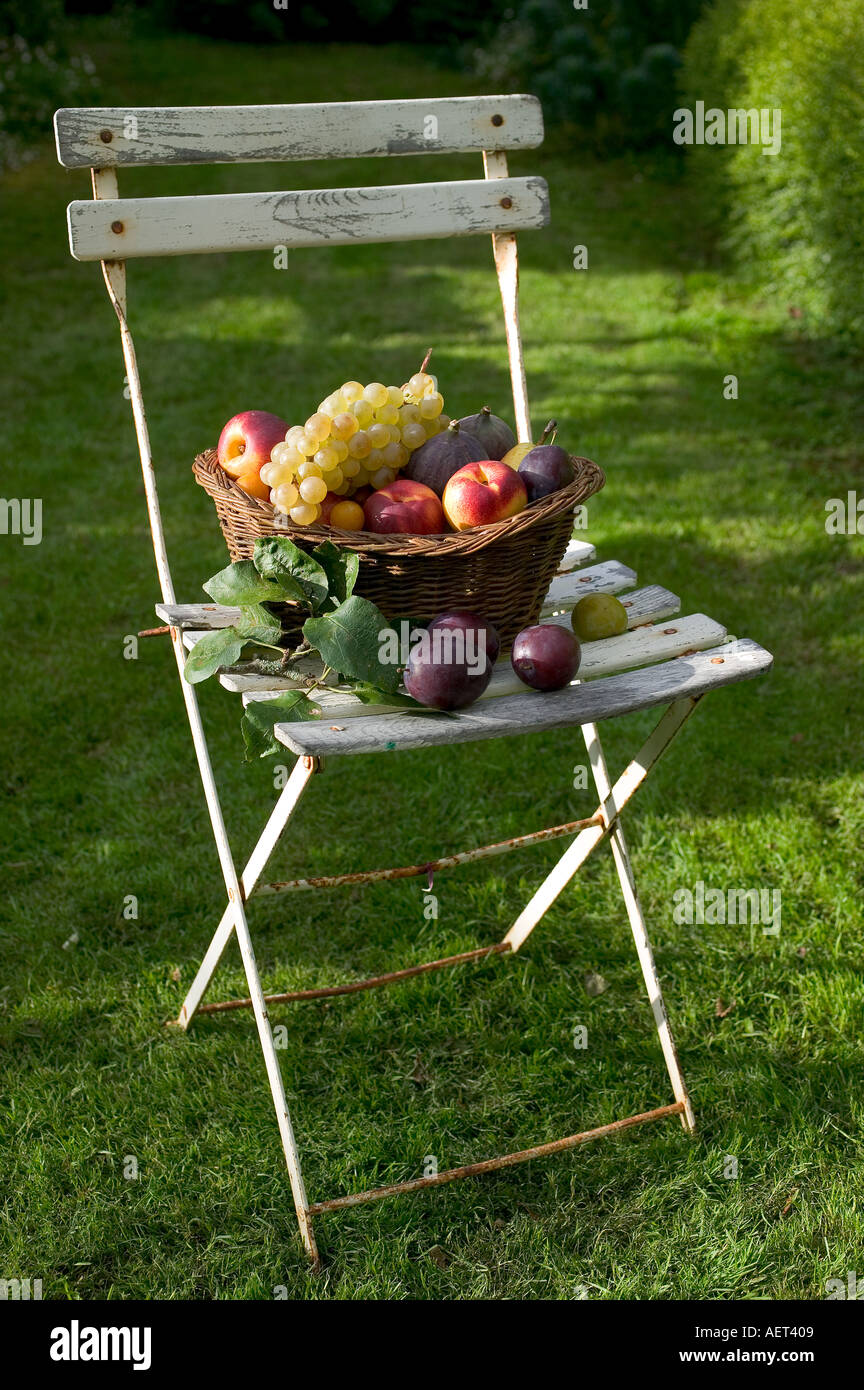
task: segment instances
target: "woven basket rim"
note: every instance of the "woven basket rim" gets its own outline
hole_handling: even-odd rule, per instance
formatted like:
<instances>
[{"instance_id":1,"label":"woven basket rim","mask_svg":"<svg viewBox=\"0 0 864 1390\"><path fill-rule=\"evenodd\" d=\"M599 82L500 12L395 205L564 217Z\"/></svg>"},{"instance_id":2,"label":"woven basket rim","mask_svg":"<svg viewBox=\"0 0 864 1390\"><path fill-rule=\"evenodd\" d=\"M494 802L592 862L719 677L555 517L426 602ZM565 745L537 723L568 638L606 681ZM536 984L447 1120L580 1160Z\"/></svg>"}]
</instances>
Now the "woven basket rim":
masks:
<instances>
[{"instance_id":1,"label":"woven basket rim","mask_svg":"<svg viewBox=\"0 0 864 1390\"><path fill-rule=\"evenodd\" d=\"M516 515L494 523L462 531L420 535L401 533L378 534L317 525L302 527L276 520L276 516L282 517L270 503L250 496L218 465L216 450L211 448L197 455L192 466L196 481L212 495L220 491L251 515L257 513L279 534L313 543L329 540L336 545L348 546L362 555L405 557L412 555L440 556L475 553L504 538L514 538L532 529L537 525L575 507L600 491L605 484L605 474L598 464L582 456L570 456L576 475L572 483L529 505Z\"/></svg>"}]
</instances>

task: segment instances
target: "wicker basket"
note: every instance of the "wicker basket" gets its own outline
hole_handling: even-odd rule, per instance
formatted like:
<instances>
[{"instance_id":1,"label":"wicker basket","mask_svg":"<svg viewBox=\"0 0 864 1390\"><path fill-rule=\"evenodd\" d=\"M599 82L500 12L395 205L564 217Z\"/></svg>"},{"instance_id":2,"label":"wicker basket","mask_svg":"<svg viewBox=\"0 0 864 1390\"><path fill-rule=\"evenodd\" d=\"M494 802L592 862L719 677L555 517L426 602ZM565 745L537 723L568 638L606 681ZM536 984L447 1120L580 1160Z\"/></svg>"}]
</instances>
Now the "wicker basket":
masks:
<instances>
[{"instance_id":1,"label":"wicker basket","mask_svg":"<svg viewBox=\"0 0 864 1390\"><path fill-rule=\"evenodd\" d=\"M601 489L606 481L602 470L589 459L574 457L575 479L570 485L534 503L515 516L492 525L438 535L373 534L319 526L297 527L275 512L271 504L246 495L220 467L214 449L198 455L193 466L194 475L213 500L232 560L251 559L256 538L282 534L307 551L326 540L355 550L362 560L355 591L373 601L389 620L405 617L427 620L444 611L461 608L480 612L496 626L505 647L523 627L537 622L542 602L572 534L574 508Z\"/></svg>"}]
</instances>

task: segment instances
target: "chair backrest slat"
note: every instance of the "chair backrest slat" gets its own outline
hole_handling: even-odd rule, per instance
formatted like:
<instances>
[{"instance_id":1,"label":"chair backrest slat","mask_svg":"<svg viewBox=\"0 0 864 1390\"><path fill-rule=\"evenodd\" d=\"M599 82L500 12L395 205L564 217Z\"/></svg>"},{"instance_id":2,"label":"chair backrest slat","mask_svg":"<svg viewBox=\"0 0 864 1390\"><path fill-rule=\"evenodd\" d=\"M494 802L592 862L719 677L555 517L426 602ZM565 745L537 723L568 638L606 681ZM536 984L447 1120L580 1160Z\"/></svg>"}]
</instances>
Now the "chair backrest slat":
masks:
<instances>
[{"instance_id":1,"label":"chair backrest slat","mask_svg":"<svg viewBox=\"0 0 864 1390\"><path fill-rule=\"evenodd\" d=\"M549 221L548 188L542 177L528 177L302 191L73 201L67 209L72 256L80 260L124 260L138 257L262 249L285 245L291 248L416 240L544 227Z\"/></svg>"},{"instance_id":2,"label":"chair backrest slat","mask_svg":"<svg viewBox=\"0 0 864 1390\"><path fill-rule=\"evenodd\" d=\"M67 168L274 161L535 148L543 139L542 109L534 95L510 95L291 105L152 108L96 108L60 109L54 117L59 162Z\"/></svg>"}]
</instances>

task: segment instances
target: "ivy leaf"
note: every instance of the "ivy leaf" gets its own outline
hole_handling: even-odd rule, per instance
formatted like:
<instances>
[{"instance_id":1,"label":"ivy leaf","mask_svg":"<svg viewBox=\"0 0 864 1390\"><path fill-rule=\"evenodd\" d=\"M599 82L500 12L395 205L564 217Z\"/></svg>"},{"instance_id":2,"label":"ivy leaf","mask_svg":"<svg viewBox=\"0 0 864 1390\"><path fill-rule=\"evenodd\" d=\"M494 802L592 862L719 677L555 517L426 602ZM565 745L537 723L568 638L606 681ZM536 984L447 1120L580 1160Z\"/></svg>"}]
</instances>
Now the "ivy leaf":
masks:
<instances>
[{"instance_id":1,"label":"ivy leaf","mask_svg":"<svg viewBox=\"0 0 864 1390\"><path fill-rule=\"evenodd\" d=\"M279 587L282 597L299 601L316 614L326 601L329 593L328 576L321 564L309 554L301 550L287 536L257 538L254 547L254 566L259 574Z\"/></svg>"},{"instance_id":2,"label":"ivy leaf","mask_svg":"<svg viewBox=\"0 0 864 1390\"><path fill-rule=\"evenodd\" d=\"M383 664L379 658L381 632L389 629L386 619L372 602L353 594L335 610L307 620L303 627L303 635L319 652L327 665L350 679L365 683L386 692L395 692L400 682L400 670L397 665Z\"/></svg>"},{"instance_id":3,"label":"ivy leaf","mask_svg":"<svg viewBox=\"0 0 864 1390\"><path fill-rule=\"evenodd\" d=\"M208 580L203 586L205 592L213 598L215 602L229 606L244 606L258 604L264 601L280 600L283 596L277 586L261 576L250 559L231 564Z\"/></svg>"},{"instance_id":4,"label":"ivy leaf","mask_svg":"<svg viewBox=\"0 0 864 1390\"><path fill-rule=\"evenodd\" d=\"M208 678L221 668L233 665L238 661L244 644L244 639L235 627L231 626L207 633L198 640L187 656L184 666L184 677L190 683L197 683Z\"/></svg>"},{"instance_id":5,"label":"ivy leaf","mask_svg":"<svg viewBox=\"0 0 864 1390\"><path fill-rule=\"evenodd\" d=\"M242 715L241 726L246 752L246 761L268 756L281 751L283 746L277 741L273 733L274 726L279 723L320 719L321 712L306 693L297 690L286 692L271 700L250 702Z\"/></svg>"},{"instance_id":6,"label":"ivy leaf","mask_svg":"<svg viewBox=\"0 0 864 1390\"><path fill-rule=\"evenodd\" d=\"M352 595L359 570L359 555L351 550L338 548L331 541L324 541L312 553L319 561L326 574L329 587L329 595L334 608L343 602Z\"/></svg>"},{"instance_id":7,"label":"ivy leaf","mask_svg":"<svg viewBox=\"0 0 864 1390\"><path fill-rule=\"evenodd\" d=\"M247 641L255 642L267 646L279 646L282 633L280 621L262 604L244 606L241 611L241 617L235 628Z\"/></svg>"}]
</instances>

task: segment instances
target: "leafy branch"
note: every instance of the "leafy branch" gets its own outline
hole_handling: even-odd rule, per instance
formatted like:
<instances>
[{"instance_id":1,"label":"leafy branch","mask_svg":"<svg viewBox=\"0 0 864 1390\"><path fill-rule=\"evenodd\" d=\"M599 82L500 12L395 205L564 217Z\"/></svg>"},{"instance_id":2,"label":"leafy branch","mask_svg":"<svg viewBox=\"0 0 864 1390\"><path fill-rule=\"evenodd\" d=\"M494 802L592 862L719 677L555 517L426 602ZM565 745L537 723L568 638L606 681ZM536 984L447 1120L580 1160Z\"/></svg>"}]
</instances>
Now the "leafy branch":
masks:
<instances>
[{"instance_id":1,"label":"leafy branch","mask_svg":"<svg viewBox=\"0 0 864 1390\"><path fill-rule=\"evenodd\" d=\"M359 569L359 556L325 541L310 553L300 550L288 537L269 537L256 540L252 559L230 564L202 586L215 603L240 608L240 618L235 624L206 633L193 647L185 662L184 677L194 684L238 663L247 647L262 649L255 666L264 673L289 678L297 685L272 699L250 702L241 719L247 761L280 751L272 729L278 723L321 718L322 712L314 697L320 690L351 692L364 704L385 704L421 710L423 706L399 690L401 668L380 661L380 636L388 622L375 604L353 592ZM277 606L287 603L299 605L307 614L302 627L303 641L292 650ZM318 655L324 671L313 677L292 669L292 663Z\"/></svg>"}]
</instances>

